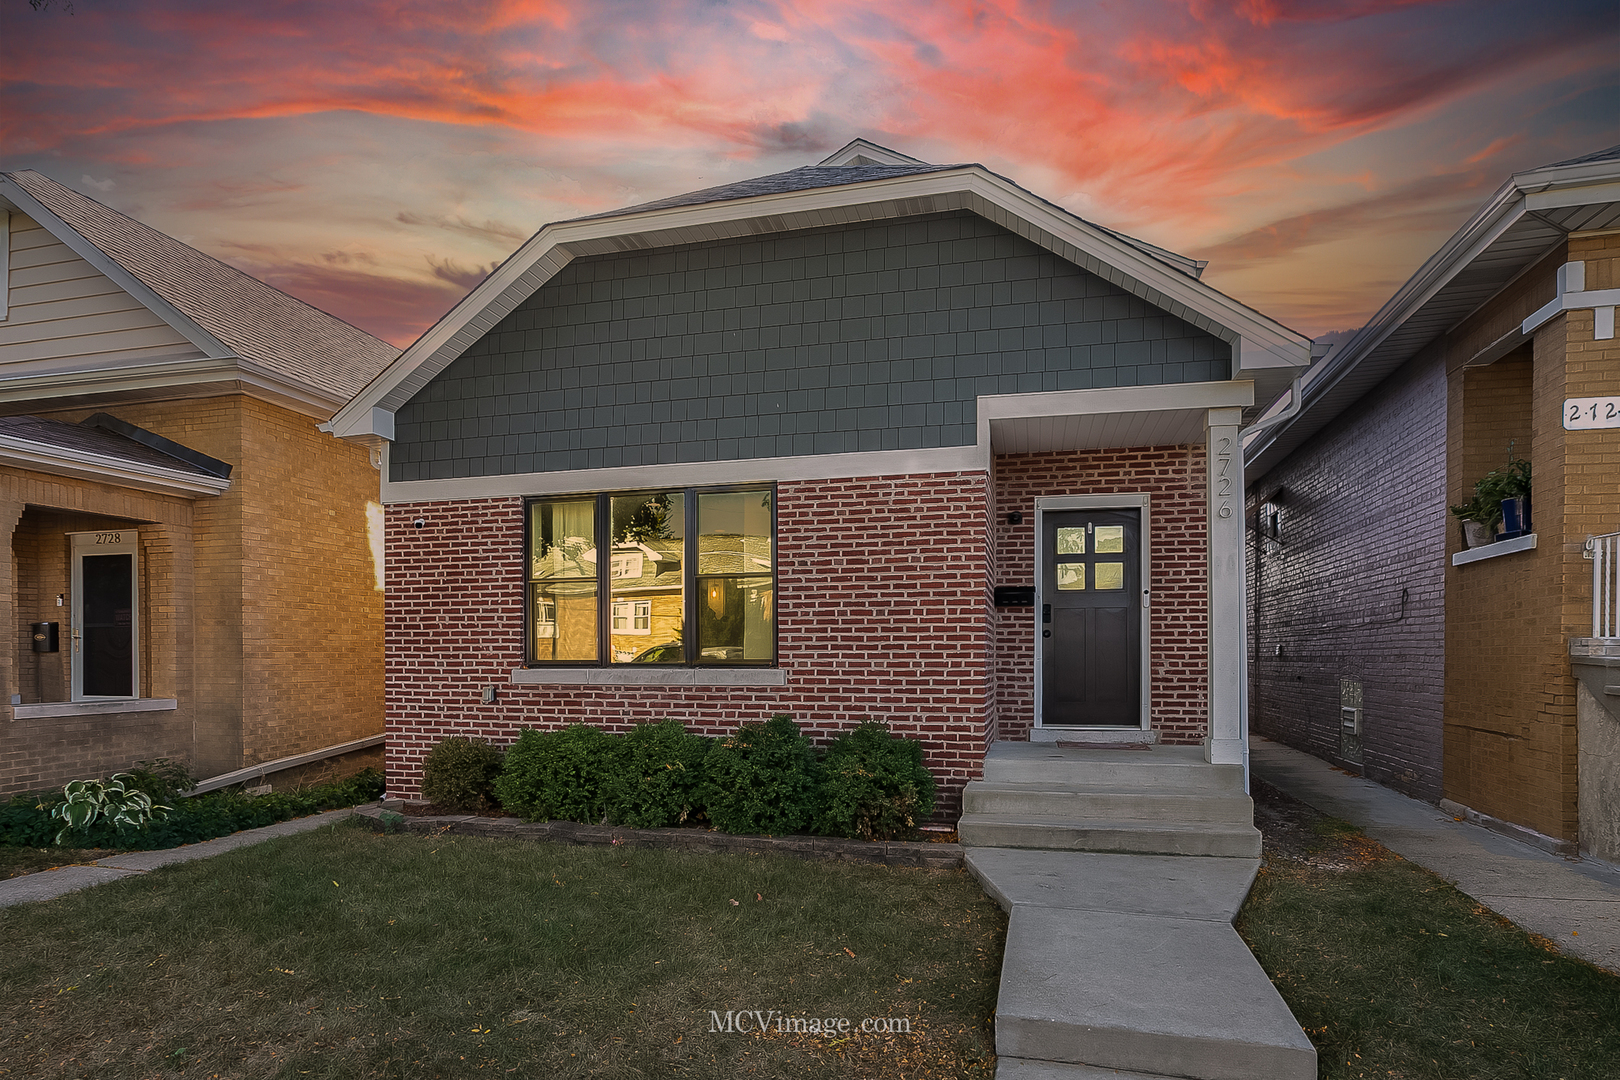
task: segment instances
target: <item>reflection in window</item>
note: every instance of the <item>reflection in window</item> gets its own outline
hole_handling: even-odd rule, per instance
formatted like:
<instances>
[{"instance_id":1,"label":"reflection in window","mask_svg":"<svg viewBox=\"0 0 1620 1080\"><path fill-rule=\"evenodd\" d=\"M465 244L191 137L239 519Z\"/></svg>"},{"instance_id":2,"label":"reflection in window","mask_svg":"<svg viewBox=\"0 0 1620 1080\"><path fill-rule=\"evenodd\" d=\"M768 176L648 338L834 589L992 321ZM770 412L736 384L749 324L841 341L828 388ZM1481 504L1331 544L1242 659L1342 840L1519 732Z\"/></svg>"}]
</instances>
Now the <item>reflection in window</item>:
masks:
<instances>
[{"instance_id":1,"label":"reflection in window","mask_svg":"<svg viewBox=\"0 0 1620 1080\"><path fill-rule=\"evenodd\" d=\"M685 605L683 565L685 544L685 492L678 491L613 497L609 500L614 542L609 570L611 611L610 642L612 663L683 663L683 629Z\"/></svg>"},{"instance_id":2,"label":"reflection in window","mask_svg":"<svg viewBox=\"0 0 1620 1080\"><path fill-rule=\"evenodd\" d=\"M698 494L698 663L770 660L774 655L774 570L772 492L766 490Z\"/></svg>"},{"instance_id":3,"label":"reflection in window","mask_svg":"<svg viewBox=\"0 0 1620 1080\"><path fill-rule=\"evenodd\" d=\"M1057 588L1062 591L1076 591L1085 589L1085 563L1076 563L1057 564Z\"/></svg>"},{"instance_id":4,"label":"reflection in window","mask_svg":"<svg viewBox=\"0 0 1620 1080\"><path fill-rule=\"evenodd\" d=\"M533 659L551 661L594 661L598 660L597 559L595 539L595 499L533 503L530 508L530 649Z\"/></svg>"},{"instance_id":5,"label":"reflection in window","mask_svg":"<svg viewBox=\"0 0 1620 1080\"><path fill-rule=\"evenodd\" d=\"M528 601L527 616L531 663L559 662L665 664L771 663L775 655L774 489L763 488L737 491L681 490L537 500L529 503ZM604 557L597 552L604 528L608 548Z\"/></svg>"}]
</instances>

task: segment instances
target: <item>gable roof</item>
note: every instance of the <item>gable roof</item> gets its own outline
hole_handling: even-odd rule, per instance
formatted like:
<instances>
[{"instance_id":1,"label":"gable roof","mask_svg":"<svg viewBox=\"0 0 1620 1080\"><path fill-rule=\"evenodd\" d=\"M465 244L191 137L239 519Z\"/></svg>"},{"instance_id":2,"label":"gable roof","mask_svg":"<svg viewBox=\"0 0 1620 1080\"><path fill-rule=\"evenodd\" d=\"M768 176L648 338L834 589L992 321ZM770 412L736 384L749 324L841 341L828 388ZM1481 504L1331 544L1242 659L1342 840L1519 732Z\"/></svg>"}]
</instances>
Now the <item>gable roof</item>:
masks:
<instances>
[{"instance_id":1,"label":"gable roof","mask_svg":"<svg viewBox=\"0 0 1620 1080\"><path fill-rule=\"evenodd\" d=\"M1256 480L1432 342L1461 324L1525 271L1562 244L1571 231L1620 227L1620 145L1514 175L1461 227L1365 325L1304 378L1301 408L1289 419L1262 433L1245 451L1249 480ZM1474 364L1498 359L1530 339L1517 326L1473 359Z\"/></svg>"},{"instance_id":2,"label":"gable roof","mask_svg":"<svg viewBox=\"0 0 1620 1080\"><path fill-rule=\"evenodd\" d=\"M1254 379L1256 400L1270 403L1309 361L1309 340L1197 280L1201 264L1085 221L977 164L871 163L880 147L852 144L828 160L861 159L866 163L810 166L544 226L334 416L325 429L340 437L368 443L393 438L393 413L576 257L656 248L763 234L966 210L1015 233L1233 346L1233 379ZM913 161L885 150L892 160Z\"/></svg>"},{"instance_id":3,"label":"gable roof","mask_svg":"<svg viewBox=\"0 0 1620 1080\"><path fill-rule=\"evenodd\" d=\"M336 403L348 399L399 355L399 350L378 338L39 173L0 173L0 194L156 312L212 358L234 357Z\"/></svg>"}]
</instances>

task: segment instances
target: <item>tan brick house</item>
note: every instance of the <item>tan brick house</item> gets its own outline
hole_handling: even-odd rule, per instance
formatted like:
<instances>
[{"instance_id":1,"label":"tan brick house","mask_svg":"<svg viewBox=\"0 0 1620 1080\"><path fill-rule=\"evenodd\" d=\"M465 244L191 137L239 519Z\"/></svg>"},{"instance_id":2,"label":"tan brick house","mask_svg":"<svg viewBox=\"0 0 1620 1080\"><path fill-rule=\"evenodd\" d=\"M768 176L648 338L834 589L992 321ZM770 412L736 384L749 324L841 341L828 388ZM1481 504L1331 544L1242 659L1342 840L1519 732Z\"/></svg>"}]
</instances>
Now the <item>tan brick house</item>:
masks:
<instances>
[{"instance_id":1,"label":"tan brick house","mask_svg":"<svg viewBox=\"0 0 1620 1080\"><path fill-rule=\"evenodd\" d=\"M397 354L394 347L37 173L0 174L0 527L9 537L0 606L8 638L0 650L0 793L44 788L162 755L184 760L204 779L261 764L282 778L380 760L382 639L381 544L376 468L367 450L333 440L317 427Z\"/></svg>"},{"instance_id":2,"label":"tan brick house","mask_svg":"<svg viewBox=\"0 0 1620 1080\"><path fill-rule=\"evenodd\" d=\"M1256 730L1546 846L1620 859L1620 632L1615 623L1614 539L1620 528L1620 344L1613 327L1620 296L1620 146L1513 176L1363 329L1306 376L1300 412L1248 446L1250 511L1251 707ZM1480 478L1506 463L1510 453L1531 463L1532 489L1528 530L1470 548L1448 507L1465 503Z\"/></svg>"}]
</instances>

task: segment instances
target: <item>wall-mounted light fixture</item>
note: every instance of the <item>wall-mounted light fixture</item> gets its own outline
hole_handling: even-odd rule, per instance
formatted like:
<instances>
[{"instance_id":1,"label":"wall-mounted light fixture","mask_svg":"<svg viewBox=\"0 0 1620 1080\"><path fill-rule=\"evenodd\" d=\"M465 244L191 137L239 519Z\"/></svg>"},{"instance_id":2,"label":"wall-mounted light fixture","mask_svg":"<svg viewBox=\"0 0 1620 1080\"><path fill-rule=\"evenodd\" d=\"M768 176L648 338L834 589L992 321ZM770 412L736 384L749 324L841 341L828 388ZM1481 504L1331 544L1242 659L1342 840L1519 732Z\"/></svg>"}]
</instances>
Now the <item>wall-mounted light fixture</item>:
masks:
<instances>
[{"instance_id":1,"label":"wall-mounted light fixture","mask_svg":"<svg viewBox=\"0 0 1620 1080\"><path fill-rule=\"evenodd\" d=\"M419 518L414 519L412 523L413 527L419 530L425 528L426 523L425 518L417 517Z\"/></svg>"},{"instance_id":2,"label":"wall-mounted light fixture","mask_svg":"<svg viewBox=\"0 0 1620 1080\"><path fill-rule=\"evenodd\" d=\"M1018 511L1014 511L1007 514L1006 521L1008 525L1019 525L1023 523L1023 514Z\"/></svg>"}]
</instances>

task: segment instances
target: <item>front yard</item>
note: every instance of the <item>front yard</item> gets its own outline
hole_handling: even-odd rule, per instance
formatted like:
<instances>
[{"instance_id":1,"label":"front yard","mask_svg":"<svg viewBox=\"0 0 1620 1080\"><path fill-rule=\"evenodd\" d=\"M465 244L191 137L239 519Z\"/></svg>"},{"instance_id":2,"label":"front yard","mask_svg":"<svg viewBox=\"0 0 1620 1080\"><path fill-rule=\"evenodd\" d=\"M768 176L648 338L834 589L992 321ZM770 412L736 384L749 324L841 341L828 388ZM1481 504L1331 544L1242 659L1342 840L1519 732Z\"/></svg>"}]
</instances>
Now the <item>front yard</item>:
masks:
<instances>
[{"instance_id":1,"label":"front yard","mask_svg":"<svg viewBox=\"0 0 1620 1080\"><path fill-rule=\"evenodd\" d=\"M336 826L1 913L0 1075L22 1077L368 1077L989 1076L993 1010L1006 919L966 874L820 863L773 857L727 857L374 833ZM830 1018L850 1021L847 1033L814 1033Z\"/></svg>"}]
</instances>

